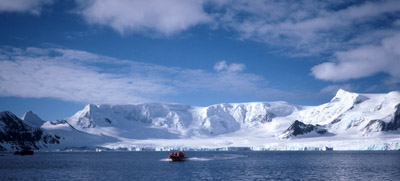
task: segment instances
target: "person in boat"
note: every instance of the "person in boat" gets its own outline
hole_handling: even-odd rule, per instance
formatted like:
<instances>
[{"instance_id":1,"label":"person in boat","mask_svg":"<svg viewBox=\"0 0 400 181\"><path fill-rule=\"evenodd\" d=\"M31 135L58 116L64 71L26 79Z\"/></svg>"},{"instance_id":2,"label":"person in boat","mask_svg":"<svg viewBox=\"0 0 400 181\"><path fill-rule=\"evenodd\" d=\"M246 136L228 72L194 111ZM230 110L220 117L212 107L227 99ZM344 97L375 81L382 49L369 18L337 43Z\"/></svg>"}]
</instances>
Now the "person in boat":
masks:
<instances>
[{"instance_id":1,"label":"person in boat","mask_svg":"<svg viewBox=\"0 0 400 181\"><path fill-rule=\"evenodd\" d=\"M184 157L185 155L184 149L182 152L178 152L177 156L180 157Z\"/></svg>"}]
</instances>

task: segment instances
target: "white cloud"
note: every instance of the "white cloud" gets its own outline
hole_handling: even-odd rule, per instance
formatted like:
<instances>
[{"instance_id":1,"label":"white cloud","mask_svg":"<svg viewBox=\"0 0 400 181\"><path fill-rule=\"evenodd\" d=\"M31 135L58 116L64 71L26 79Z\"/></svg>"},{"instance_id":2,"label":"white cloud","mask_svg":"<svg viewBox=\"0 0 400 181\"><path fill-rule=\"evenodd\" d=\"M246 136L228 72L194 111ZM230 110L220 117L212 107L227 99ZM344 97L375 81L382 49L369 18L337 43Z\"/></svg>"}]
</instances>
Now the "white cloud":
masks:
<instances>
[{"instance_id":1,"label":"white cloud","mask_svg":"<svg viewBox=\"0 0 400 181\"><path fill-rule=\"evenodd\" d=\"M43 6L45 5L52 4L53 2L53 0L0 0L0 12L18 12L22 13L26 12L37 15L40 14L41 11Z\"/></svg>"},{"instance_id":2,"label":"white cloud","mask_svg":"<svg viewBox=\"0 0 400 181\"><path fill-rule=\"evenodd\" d=\"M400 76L398 71L400 65L399 44L400 27L398 18L400 14L400 1L392 0L352 2L346 1L316 1L312 0L304 1L240 1L227 0L211 3L216 4L215 9L224 9L213 15L223 28L236 31L242 40L253 40L268 43L269 47L276 48L281 53L291 56L302 56L329 57L334 60L314 66L311 71L315 78L328 81L346 81L375 75L382 72L388 74L390 78L385 82L391 84L400 82Z\"/></svg>"},{"instance_id":3,"label":"white cloud","mask_svg":"<svg viewBox=\"0 0 400 181\"><path fill-rule=\"evenodd\" d=\"M389 74L392 78L387 82L399 82L400 78L396 70L398 63L397 47L396 43L390 42L392 38L396 39L400 29L398 16L400 12L400 1L394 0L362 1L320 1L316 0L298 1L274 1L265 0L257 1L235 0L223 0L219 1L201 0L190 1L180 0L165 1L161 0L139 1L121 0L117 1L107 0L97 0L89 1L77 0L82 14L88 22L108 26L123 34L127 32L136 32L153 35L171 35L183 31L200 24L208 24L237 33L239 39L246 40L251 40L263 42L279 50L285 54L293 56L310 56L329 57L333 55L337 60L323 63L312 68L312 74L318 79L330 81L345 81L374 75L381 72ZM244 70L245 66L241 64L232 64L228 65L224 60L214 65L214 70L220 73L225 72L239 72Z\"/></svg>"},{"instance_id":4,"label":"white cloud","mask_svg":"<svg viewBox=\"0 0 400 181\"><path fill-rule=\"evenodd\" d=\"M183 93L195 96L198 93L222 93L228 95L237 95L263 99L289 95L288 93L267 87L267 82L263 77L253 74L241 72L244 68L244 64L229 64L224 61L225 67L217 72L203 70L161 66L139 62L115 59L77 50L50 48L30 48L22 49L10 47L1 47L0 52L0 96L11 96L35 98L49 97L69 101L88 103L137 103L157 101L169 101Z\"/></svg>"},{"instance_id":5,"label":"white cloud","mask_svg":"<svg viewBox=\"0 0 400 181\"><path fill-rule=\"evenodd\" d=\"M32 97L36 98L45 97L51 97L69 101L102 103L129 102L144 102L149 100L149 94L155 94L155 96L170 94L174 92L173 88L157 83L157 80L149 80L140 76L132 77L114 73L108 73L105 68L95 65L120 66L113 59L99 56L85 52L73 50L28 48L27 50L15 49L11 51L3 50L0 63L0 95L5 96ZM55 53L55 56L50 55Z\"/></svg>"},{"instance_id":6,"label":"white cloud","mask_svg":"<svg viewBox=\"0 0 400 181\"><path fill-rule=\"evenodd\" d=\"M206 24L236 32L240 39L260 41L279 49L286 54L292 55L333 56L334 60L317 65L312 68L312 74L318 79L329 81L346 81L371 76L382 72L391 76L387 82L395 83L400 82L398 70L399 51L398 40L400 29L398 16L400 12L400 1L395 0L361 1L320 1L316 0L296 1L259 0L261 1L229 0L214 1L206 0L149 0L145 1L135 0L75 0L79 6L77 9L87 22L110 27L122 34L133 32L153 35L170 36L189 29L197 25ZM54 0L0 0L0 11L15 12L27 12L35 14L39 14L44 5L51 4ZM214 65L214 69L219 75L242 72L246 67L242 64L229 63L222 61ZM78 55L68 55L64 49L63 57L70 56L77 59ZM86 52L87 56L97 56ZM186 85L188 81L184 81Z\"/></svg>"},{"instance_id":7,"label":"white cloud","mask_svg":"<svg viewBox=\"0 0 400 181\"><path fill-rule=\"evenodd\" d=\"M369 45L360 47L346 51L342 51L335 54L336 62L328 62L317 65L312 68L312 74L318 79L332 81L344 81L366 77L382 72L390 75L391 81L398 82L400 81L400 60L400 33L399 33L391 37L386 38L378 45Z\"/></svg>"},{"instance_id":8,"label":"white cloud","mask_svg":"<svg viewBox=\"0 0 400 181\"><path fill-rule=\"evenodd\" d=\"M212 19L203 9L203 0L167 0L148 0L144 1L138 0L93 0L91 1L77 0L81 7L80 12L89 23L110 26L121 34L132 32L159 34L168 36L185 30L193 26L204 23L210 22Z\"/></svg>"},{"instance_id":9,"label":"white cloud","mask_svg":"<svg viewBox=\"0 0 400 181\"><path fill-rule=\"evenodd\" d=\"M312 0L304 1L246 1L226 0L216 2L210 1L217 9L213 15L221 27L238 32L239 38L245 40L252 40L264 42L276 48L285 54L293 56L314 56L322 54L329 54L339 50L344 50L355 46L364 45L350 39L356 39L363 35L386 29L390 31L396 23L391 24L396 20L388 18L388 14L400 13L400 1L393 0L383 1L366 1L360 2L338 1L316 1ZM379 41L381 37L372 37L375 41ZM371 39L371 36L365 36L361 37ZM379 28L375 23L380 21Z\"/></svg>"},{"instance_id":10,"label":"white cloud","mask_svg":"<svg viewBox=\"0 0 400 181\"><path fill-rule=\"evenodd\" d=\"M240 72L244 70L245 69L245 65L244 64L240 64L236 63L228 64L227 63L224 59L223 61L217 62L214 66L214 70L218 72L224 71L231 72Z\"/></svg>"},{"instance_id":11,"label":"white cloud","mask_svg":"<svg viewBox=\"0 0 400 181\"><path fill-rule=\"evenodd\" d=\"M267 44L290 56L306 56L329 57L333 56L336 60L327 62L314 66L311 71L315 78L328 81L346 81L371 76L382 72L388 74L391 78L385 82L394 83L400 82L399 68L398 41L400 29L398 16L400 12L400 1L394 0L362 1L320 1L316 0L298 1L263 1L229 0L214 1L206 0L193 1L175 0L171 1L153 0L144 2L123 0L117 1L106 0L78 1L81 5L81 12L87 21L91 23L110 26L120 33L133 32L138 32L146 34L152 34L171 35L188 29L199 24L211 24L215 27L221 28L237 33L239 39L259 41ZM242 72L246 67L242 64L227 64L224 60L214 65L214 70L219 73L228 72Z\"/></svg>"}]
</instances>

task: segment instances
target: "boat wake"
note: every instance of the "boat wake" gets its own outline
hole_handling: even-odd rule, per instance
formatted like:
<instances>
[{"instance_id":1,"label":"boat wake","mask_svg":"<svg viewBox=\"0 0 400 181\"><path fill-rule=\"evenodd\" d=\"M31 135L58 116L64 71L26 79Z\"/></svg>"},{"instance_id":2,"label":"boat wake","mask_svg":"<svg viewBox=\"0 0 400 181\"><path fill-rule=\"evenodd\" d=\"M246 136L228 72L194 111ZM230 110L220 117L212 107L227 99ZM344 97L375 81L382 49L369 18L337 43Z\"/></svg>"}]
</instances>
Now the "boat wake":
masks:
<instances>
[{"instance_id":1,"label":"boat wake","mask_svg":"<svg viewBox=\"0 0 400 181\"><path fill-rule=\"evenodd\" d=\"M183 160L188 161L204 161L221 160L225 160L234 159L246 157L248 156L244 155L228 154L226 155L214 155L210 157L187 157ZM164 158L166 159L162 159L159 161L173 161L170 159Z\"/></svg>"},{"instance_id":2,"label":"boat wake","mask_svg":"<svg viewBox=\"0 0 400 181\"><path fill-rule=\"evenodd\" d=\"M167 162L172 161L172 159L164 158L166 159L162 159L159 161L166 161Z\"/></svg>"},{"instance_id":3,"label":"boat wake","mask_svg":"<svg viewBox=\"0 0 400 181\"><path fill-rule=\"evenodd\" d=\"M208 161L213 160L211 158L201 157L188 157L187 160L190 161Z\"/></svg>"}]
</instances>

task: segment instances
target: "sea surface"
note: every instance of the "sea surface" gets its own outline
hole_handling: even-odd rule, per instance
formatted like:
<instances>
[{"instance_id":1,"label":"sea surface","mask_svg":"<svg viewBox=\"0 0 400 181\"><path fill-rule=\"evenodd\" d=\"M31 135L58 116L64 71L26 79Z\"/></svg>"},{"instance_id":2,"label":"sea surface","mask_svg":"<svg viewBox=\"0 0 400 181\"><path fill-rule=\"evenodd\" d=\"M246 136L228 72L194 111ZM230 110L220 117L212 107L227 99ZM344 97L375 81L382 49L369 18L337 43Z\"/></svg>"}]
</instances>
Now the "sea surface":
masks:
<instances>
[{"instance_id":1,"label":"sea surface","mask_svg":"<svg viewBox=\"0 0 400 181\"><path fill-rule=\"evenodd\" d=\"M15 156L10 153L0 153L0 180L109 180L113 181L120 180L381 180L400 180L400 151L384 152L375 151L349 152L259 152L248 151L246 152L186 152L188 159L182 162L172 162L165 159L170 152L62 152L55 152L51 153L39 152L32 156Z\"/></svg>"}]
</instances>

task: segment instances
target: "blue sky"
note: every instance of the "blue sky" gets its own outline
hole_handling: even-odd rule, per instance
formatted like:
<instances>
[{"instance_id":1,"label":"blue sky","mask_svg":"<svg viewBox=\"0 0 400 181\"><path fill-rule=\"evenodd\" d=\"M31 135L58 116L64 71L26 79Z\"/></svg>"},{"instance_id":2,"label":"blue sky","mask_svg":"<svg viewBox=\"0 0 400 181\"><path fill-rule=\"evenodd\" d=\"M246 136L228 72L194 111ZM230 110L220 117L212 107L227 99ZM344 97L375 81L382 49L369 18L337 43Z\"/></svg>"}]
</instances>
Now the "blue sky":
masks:
<instances>
[{"instance_id":1,"label":"blue sky","mask_svg":"<svg viewBox=\"0 0 400 181\"><path fill-rule=\"evenodd\" d=\"M46 0L0 0L0 110L9 110L19 115L31 109L46 120L60 119L70 116L88 103L131 104L150 102L180 103L201 106L229 102L276 101L280 100L303 105L316 105L329 101L339 88L359 93L378 93L400 90L400 1L389 1L261 1L222 0L218 1L152 0L143 1L127 0L66 0L62 1Z\"/></svg>"}]
</instances>

